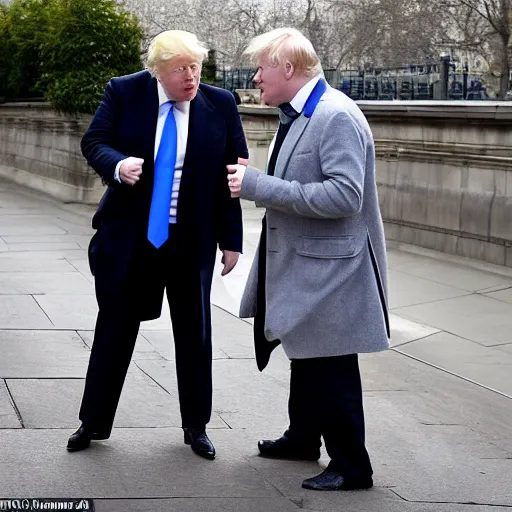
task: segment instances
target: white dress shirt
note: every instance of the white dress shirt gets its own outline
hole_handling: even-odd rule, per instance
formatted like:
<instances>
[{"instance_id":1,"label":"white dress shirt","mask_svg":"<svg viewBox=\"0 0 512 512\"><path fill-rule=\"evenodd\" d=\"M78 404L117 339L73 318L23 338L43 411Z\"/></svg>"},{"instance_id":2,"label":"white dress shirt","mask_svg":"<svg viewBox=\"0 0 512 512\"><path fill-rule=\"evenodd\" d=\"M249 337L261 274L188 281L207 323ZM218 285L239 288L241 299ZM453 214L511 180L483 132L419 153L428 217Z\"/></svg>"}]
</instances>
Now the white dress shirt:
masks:
<instances>
[{"instance_id":1,"label":"white dress shirt","mask_svg":"<svg viewBox=\"0 0 512 512\"><path fill-rule=\"evenodd\" d=\"M320 74L314 77L301 88L290 102L290 104L296 112L301 113L310 95L320 79L324 76ZM273 149L275 143L276 133L269 147L267 163L270 159Z\"/></svg>"},{"instance_id":2,"label":"white dress shirt","mask_svg":"<svg viewBox=\"0 0 512 512\"><path fill-rule=\"evenodd\" d=\"M185 156L188 137L188 131L190 107L190 102L176 102L172 111L176 122L177 134L177 152L173 183L169 223L176 223L178 199L183 167ZM155 161L158 153L163 129L169 110L160 108L165 103L173 99L168 97L160 83L161 82L157 82L159 104L159 112L156 130L154 152ZM123 160L117 164L115 172L115 179L120 182L119 170Z\"/></svg>"}]
</instances>

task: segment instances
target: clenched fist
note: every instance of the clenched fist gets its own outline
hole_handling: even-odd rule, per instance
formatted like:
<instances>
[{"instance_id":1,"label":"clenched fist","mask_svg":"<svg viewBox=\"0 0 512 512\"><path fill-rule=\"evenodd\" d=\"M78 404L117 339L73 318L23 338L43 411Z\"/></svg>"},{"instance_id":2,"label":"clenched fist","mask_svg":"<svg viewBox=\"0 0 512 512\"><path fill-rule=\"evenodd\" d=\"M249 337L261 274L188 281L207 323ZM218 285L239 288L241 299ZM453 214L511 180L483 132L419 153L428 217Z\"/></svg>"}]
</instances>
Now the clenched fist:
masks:
<instances>
[{"instance_id":1,"label":"clenched fist","mask_svg":"<svg viewBox=\"0 0 512 512\"><path fill-rule=\"evenodd\" d=\"M231 194L231 198L236 198L240 197L242 183L245 173L246 169L246 165L241 164L227 165L228 174L228 179L229 187Z\"/></svg>"},{"instance_id":2,"label":"clenched fist","mask_svg":"<svg viewBox=\"0 0 512 512\"><path fill-rule=\"evenodd\" d=\"M135 185L139 180L142 173L142 168L144 161L143 159L134 157L129 157L122 162L119 171L119 176L122 181L129 185Z\"/></svg>"}]
</instances>

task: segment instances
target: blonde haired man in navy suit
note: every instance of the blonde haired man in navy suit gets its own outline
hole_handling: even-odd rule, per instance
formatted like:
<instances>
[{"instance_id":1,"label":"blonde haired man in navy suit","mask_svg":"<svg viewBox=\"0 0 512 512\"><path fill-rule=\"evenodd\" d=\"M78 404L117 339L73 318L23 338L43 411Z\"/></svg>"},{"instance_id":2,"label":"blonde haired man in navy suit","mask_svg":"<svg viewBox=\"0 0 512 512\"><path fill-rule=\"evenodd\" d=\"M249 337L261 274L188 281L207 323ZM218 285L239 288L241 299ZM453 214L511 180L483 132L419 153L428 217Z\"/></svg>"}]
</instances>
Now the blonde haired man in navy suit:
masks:
<instances>
[{"instance_id":1,"label":"blonde haired man in navy suit","mask_svg":"<svg viewBox=\"0 0 512 512\"><path fill-rule=\"evenodd\" d=\"M81 426L69 439L68 450L77 451L88 447L91 440L107 439L110 435L117 406L141 321L159 317L165 288L172 319L181 414L185 442L198 454L208 459L215 458L215 450L205 431L211 415L212 399L212 364L210 291L217 247L223 252L224 276L235 266L242 248L242 220L239 199L231 199L226 178L226 166L248 157L244 134L233 96L230 92L200 83L201 67L207 51L192 33L181 31L167 31L156 37L149 48L147 70L111 80L89 128L82 139L82 151L91 166L109 186L92 221L96 232L90 244L89 257L95 280L99 311L80 413Z\"/></svg>"}]
</instances>

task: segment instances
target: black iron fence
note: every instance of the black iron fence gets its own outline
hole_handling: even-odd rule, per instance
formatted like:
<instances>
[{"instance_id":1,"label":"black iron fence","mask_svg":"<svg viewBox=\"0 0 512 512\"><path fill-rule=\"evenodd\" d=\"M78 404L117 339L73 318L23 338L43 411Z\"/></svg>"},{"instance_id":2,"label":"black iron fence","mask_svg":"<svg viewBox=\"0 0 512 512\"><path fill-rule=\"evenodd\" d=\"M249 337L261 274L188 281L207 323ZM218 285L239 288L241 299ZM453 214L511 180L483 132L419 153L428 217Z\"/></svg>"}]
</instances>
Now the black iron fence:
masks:
<instances>
[{"instance_id":1,"label":"black iron fence","mask_svg":"<svg viewBox=\"0 0 512 512\"><path fill-rule=\"evenodd\" d=\"M434 99L469 100L483 100L489 98L489 94L483 82L484 77L466 72L458 73L452 70L448 74L446 99L440 90L442 78L440 74L439 66L430 66L365 71L353 70L340 71L326 70L326 78L330 85L340 90L355 100L430 100Z\"/></svg>"},{"instance_id":2,"label":"black iron fence","mask_svg":"<svg viewBox=\"0 0 512 512\"><path fill-rule=\"evenodd\" d=\"M415 65L399 68L383 68L367 70L340 70L328 69L324 70L326 79L332 87L340 90L355 100L421 100L444 99L459 100L482 100L489 99L488 88L484 85L486 77L481 74L474 74L467 71L457 71L449 67L445 94L440 90L442 78L442 70L440 64L427 64L425 65ZM257 69L240 69L217 69L216 78L216 85L229 90L255 88L252 79Z\"/></svg>"}]
</instances>

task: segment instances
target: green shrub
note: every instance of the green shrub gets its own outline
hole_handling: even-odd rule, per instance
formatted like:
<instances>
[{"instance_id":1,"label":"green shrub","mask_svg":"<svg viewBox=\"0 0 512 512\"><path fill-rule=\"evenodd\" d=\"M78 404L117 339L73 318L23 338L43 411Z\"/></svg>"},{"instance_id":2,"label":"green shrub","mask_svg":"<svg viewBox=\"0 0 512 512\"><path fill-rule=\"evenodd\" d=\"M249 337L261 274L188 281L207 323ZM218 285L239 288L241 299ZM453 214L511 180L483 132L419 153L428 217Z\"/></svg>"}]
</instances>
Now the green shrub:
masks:
<instances>
[{"instance_id":1,"label":"green shrub","mask_svg":"<svg viewBox=\"0 0 512 512\"><path fill-rule=\"evenodd\" d=\"M2 101L11 94L8 83L11 72L12 62L10 55L11 52L8 31L8 10L6 6L0 3L0 101Z\"/></svg>"},{"instance_id":2,"label":"green shrub","mask_svg":"<svg viewBox=\"0 0 512 512\"><path fill-rule=\"evenodd\" d=\"M48 0L14 0L6 9L3 21L7 59L10 61L6 82L7 88L17 97L41 96L42 92L38 88L38 83L42 74L41 47L48 32Z\"/></svg>"},{"instance_id":3,"label":"green shrub","mask_svg":"<svg viewBox=\"0 0 512 512\"><path fill-rule=\"evenodd\" d=\"M52 22L41 52L43 72L40 83L48 99L57 110L70 113L94 113L101 99L105 87L110 77L125 75L142 69L141 52L142 30L136 17L132 14L128 13L114 0L52 0L50 17Z\"/></svg>"}]
</instances>

